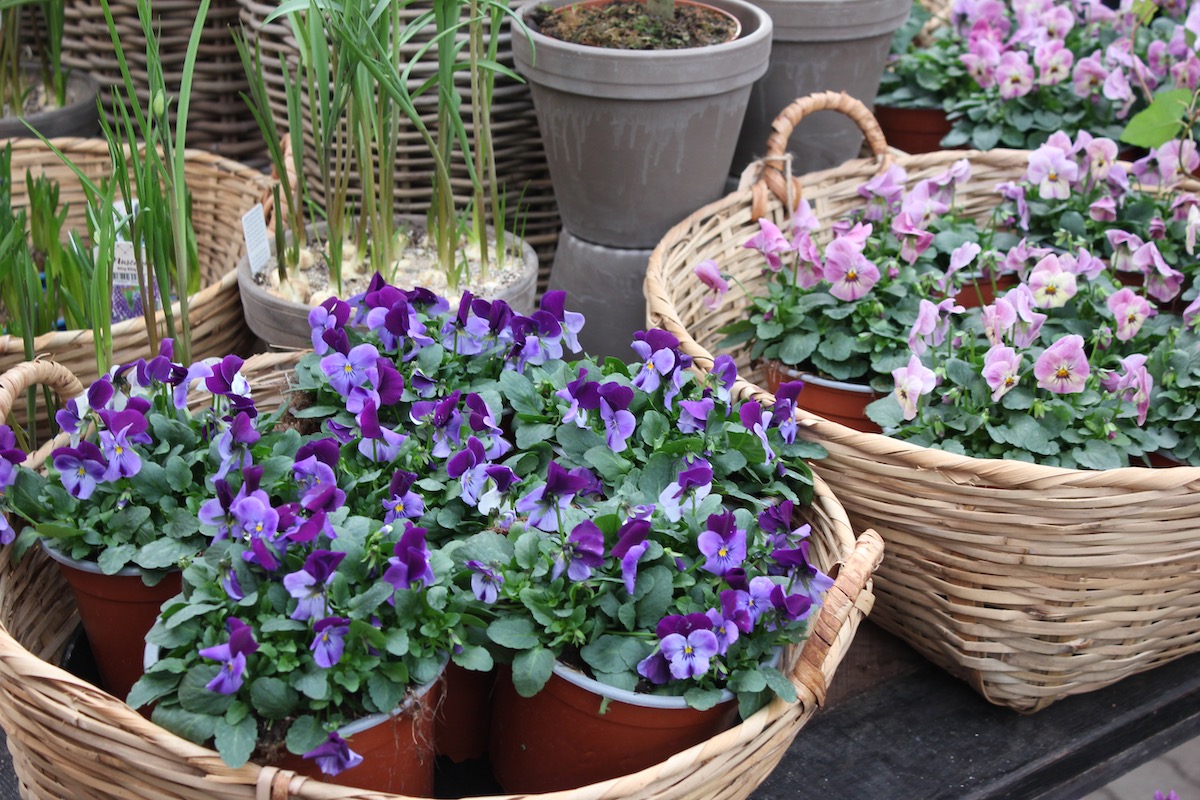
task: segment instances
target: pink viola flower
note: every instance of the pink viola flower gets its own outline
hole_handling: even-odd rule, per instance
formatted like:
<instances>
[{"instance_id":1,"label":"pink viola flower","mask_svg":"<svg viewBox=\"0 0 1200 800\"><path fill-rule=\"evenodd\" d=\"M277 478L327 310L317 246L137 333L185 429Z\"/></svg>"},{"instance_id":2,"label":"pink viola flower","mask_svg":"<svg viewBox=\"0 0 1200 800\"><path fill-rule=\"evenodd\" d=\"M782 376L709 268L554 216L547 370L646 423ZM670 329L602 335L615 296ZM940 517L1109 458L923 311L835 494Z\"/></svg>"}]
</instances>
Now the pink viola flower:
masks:
<instances>
[{"instance_id":1,"label":"pink viola flower","mask_svg":"<svg viewBox=\"0 0 1200 800\"><path fill-rule=\"evenodd\" d=\"M1182 315L1185 327L1195 331L1200 332L1200 295L1185 308Z\"/></svg>"},{"instance_id":2,"label":"pink viola flower","mask_svg":"<svg viewBox=\"0 0 1200 800\"><path fill-rule=\"evenodd\" d=\"M863 223L859 222L837 235L842 238L851 243L860 250L864 249L870 236L873 231L873 226L868 223Z\"/></svg>"},{"instance_id":3,"label":"pink viola flower","mask_svg":"<svg viewBox=\"0 0 1200 800\"><path fill-rule=\"evenodd\" d=\"M1098 222L1112 222L1116 221L1117 213L1116 202L1114 198L1108 195L1104 195L1092 203L1089 207L1088 213L1090 218Z\"/></svg>"},{"instance_id":4,"label":"pink viola flower","mask_svg":"<svg viewBox=\"0 0 1200 800\"><path fill-rule=\"evenodd\" d=\"M931 219L942 216L949 211L949 204L941 198L943 193L940 187L931 181L925 180L917 183L913 188L903 199L901 203L900 214L907 214L913 225L918 226L926 226Z\"/></svg>"},{"instance_id":5,"label":"pink viola flower","mask_svg":"<svg viewBox=\"0 0 1200 800\"><path fill-rule=\"evenodd\" d=\"M1077 96L1086 99L1096 98L1102 94L1108 72L1097 52L1078 60L1075 64L1072 76L1074 89Z\"/></svg>"},{"instance_id":6,"label":"pink viola flower","mask_svg":"<svg viewBox=\"0 0 1200 800\"><path fill-rule=\"evenodd\" d=\"M928 248L933 242L934 234L914 222L907 212L902 212L893 220L892 231L900 240L901 246L900 257L909 264L913 264Z\"/></svg>"},{"instance_id":7,"label":"pink viola flower","mask_svg":"<svg viewBox=\"0 0 1200 800\"><path fill-rule=\"evenodd\" d=\"M1161 302L1167 302L1175 298L1181 291L1184 275L1167 264L1155 243L1151 241L1145 243L1133 253L1130 262L1133 269L1145 275L1145 285L1147 293Z\"/></svg>"},{"instance_id":8,"label":"pink viola flower","mask_svg":"<svg viewBox=\"0 0 1200 800\"><path fill-rule=\"evenodd\" d=\"M1002 99L1011 100L1024 96L1032 90L1034 83L1034 70L1029 61L1029 54L1024 51L1010 51L1003 54L999 64L996 69L996 80L999 87L999 92Z\"/></svg>"},{"instance_id":9,"label":"pink viola flower","mask_svg":"<svg viewBox=\"0 0 1200 800\"><path fill-rule=\"evenodd\" d=\"M1016 310L1012 303L1005 297L1000 297L993 304L983 307L982 314L984 332L989 342L993 347L1002 344L1005 338L1015 325L1018 319Z\"/></svg>"},{"instance_id":10,"label":"pink viola flower","mask_svg":"<svg viewBox=\"0 0 1200 800\"><path fill-rule=\"evenodd\" d=\"M1025 187L1021 184L1012 181L1008 181L997 185L996 190L1004 199L1014 202L1016 209L1016 218L1010 217L1006 224L1018 227L1022 230L1028 230L1030 222L1030 216Z\"/></svg>"},{"instance_id":11,"label":"pink viola flower","mask_svg":"<svg viewBox=\"0 0 1200 800\"><path fill-rule=\"evenodd\" d=\"M970 44L968 52L960 56L960 60L973 80L983 89L988 89L995 85L997 72L1001 59L1001 53L996 44L987 39L975 39Z\"/></svg>"},{"instance_id":12,"label":"pink viola flower","mask_svg":"<svg viewBox=\"0 0 1200 800\"><path fill-rule=\"evenodd\" d=\"M1051 254L1041 259L1030 274L1029 285L1035 303L1038 308L1058 308L1063 306L1077 293L1076 275L1063 269L1057 255Z\"/></svg>"},{"instance_id":13,"label":"pink viola flower","mask_svg":"<svg viewBox=\"0 0 1200 800\"><path fill-rule=\"evenodd\" d=\"M1114 252L1111 261L1112 267L1118 271L1138 271L1138 267L1134 266L1132 262L1133 254L1143 246L1144 242L1137 235L1121 230L1110 229L1104 233Z\"/></svg>"},{"instance_id":14,"label":"pink viola flower","mask_svg":"<svg viewBox=\"0 0 1200 800\"><path fill-rule=\"evenodd\" d=\"M1170 71L1171 80L1175 88L1183 88L1194 92L1200 83L1200 60L1195 53L1189 51L1182 60L1172 65Z\"/></svg>"},{"instance_id":15,"label":"pink viola flower","mask_svg":"<svg viewBox=\"0 0 1200 800\"><path fill-rule=\"evenodd\" d=\"M1103 388L1120 396L1123 401L1134 403L1138 414L1137 424L1143 427L1148 413L1150 398L1154 383L1153 378L1145 367L1147 356L1143 354L1133 354L1119 360L1124 373L1111 372L1100 382Z\"/></svg>"},{"instance_id":16,"label":"pink viola flower","mask_svg":"<svg viewBox=\"0 0 1200 800\"><path fill-rule=\"evenodd\" d=\"M1044 27L1047 34L1054 39L1063 40L1074 29L1076 20L1075 15L1070 8L1064 5L1054 5L1045 13L1039 16L1039 22Z\"/></svg>"},{"instance_id":17,"label":"pink viola flower","mask_svg":"<svg viewBox=\"0 0 1200 800\"><path fill-rule=\"evenodd\" d=\"M831 283L830 294L839 299L846 301L855 301L866 295L879 280L880 274L876 266L864 257L862 250L846 237L839 237L826 246L824 278Z\"/></svg>"},{"instance_id":18,"label":"pink viola flower","mask_svg":"<svg viewBox=\"0 0 1200 800\"><path fill-rule=\"evenodd\" d=\"M1186 250L1189 255L1194 255L1197 230L1200 229L1200 207L1194 204L1189 207L1186 218L1185 239L1185 246Z\"/></svg>"},{"instance_id":19,"label":"pink viola flower","mask_svg":"<svg viewBox=\"0 0 1200 800\"><path fill-rule=\"evenodd\" d=\"M1177 139L1171 139L1152 153L1158 169L1159 181L1163 186L1172 186L1193 173L1200 168L1200 155L1195 142L1189 139L1181 142Z\"/></svg>"},{"instance_id":20,"label":"pink viola flower","mask_svg":"<svg viewBox=\"0 0 1200 800\"><path fill-rule=\"evenodd\" d=\"M792 251L791 245L776 224L765 218L759 219L760 232L745 243L743 247L757 250L766 258L769 268L777 273L782 267L782 255Z\"/></svg>"},{"instance_id":21,"label":"pink viola flower","mask_svg":"<svg viewBox=\"0 0 1200 800\"><path fill-rule=\"evenodd\" d=\"M1061 39L1053 39L1038 46L1035 52L1034 61L1039 73L1038 82L1044 86L1056 85L1066 80L1070 77L1074 59L1073 53L1065 47Z\"/></svg>"},{"instance_id":22,"label":"pink viola flower","mask_svg":"<svg viewBox=\"0 0 1200 800\"><path fill-rule=\"evenodd\" d=\"M1124 118L1128 113L1135 99L1132 88L1123 69L1113 68L1105 79L1102 92L1104 97L1117 105L1116 118Z\"/></svg>"},{"instance_id":23,"label":"pink viola flower","mask_svg":"<svg viewBox=\"0 0 1200 800\"><path fill-rule=\"evenodd\" d=\"M859 195L869 200L862 216L866 220L874 222L881 220L902 197L907 176L906 171L899 165L893 164L883 173L875 176L857 190Z\"/></svg>"},{"instance_id":24,"label":"pink viola flower","mask_svg":"<svg viewBox=\"0 0 1200 800\"><path fill-rule=\"evenodd\" d=\"M1020 284L1011 290L1002 298L1011 302L1016 314L1016 321L1013 327L1013 345L1019 348L1026 348L1033 344L1037 339L1048 316L1034 310L1035 303L1032 291L1027 284Z\"/></svg>"},{"instance_id":25,"label":"pink viola flower","mask_svg":"<svg viewBox=\"0 0 1200 800\"><path fill-rule=\"evenodd\" d=\"M1144 297L1137 294L1131 289L1127 287L1117 291L1106 300L1107 307L1117 321L1116 338L1121 341L1128 341L1135 337L1146 320L1157 312Z\"/></svg>"},{"instance_id":26,"label":"pink viola flower","mask_svg":"<svg viewBox=\"0 0 1200 800\"><path fill-rule=\"evenodd\" d=\"M796 234L793 240L796 256L796 263L795 278L798 286L806 289L818 285L824 278L824 267L819 249L808 232L802 231Z\"/></svg>"},{"instance_id":27,"label":"pink viola flower","mask_svg":"<svg viewBox=\"0 0 1200 800\"><path fill-rule=\"evenodd\" d=\"M917 406L920 396L930 394L936 385L936 376L934 372L923 365L917 355L913 353L907 366L893 370L892 374L895 382L895 395L902 408L904 420L913 420L917 414Z\"/></svg>"},{"instance_id":28,"label":"pink viola flower","mask_svg":"<svg viewBox=\"0 0 1200 800\"><path fill-rule=\"evenodd\" d=\"M820 222L813 211L807 199L801 198L794 213L791 218L793 236L797 236L803 233L811 234L820 227Z\"/></svg>"},{"instance_id":29,"label":"pink viola flower","mask_svg":"<svg viewBox=\"0 0 1200 800\"><path fill-rule=\"evenodd\" d=\"M1029 182L1037 185L1040 196L1045 199L1067 199L1071 192L1071 184L1078 178L1078 165L1062 149L1044 144L1030 155L1026 178Z\"/></svg>"},{"instance_id":30,"label":"pink viola flower","mask_svg":"<svg viewBox=\"0 0 1200 800\"><path fill-rule=\"evenodd\" d=\"M1102 137L1093 138L1086 144L1085 149L1088 161L1088 168L1092 176L1098 180L1105 180L1117 159L1119 151L1116 142L1110 139Z\"/></svg>"},{"instance_id":31,"label":"pink viola flower","mask_svg":"<svg viewBox=\"0 0 1200 800\"><path fill-rule=\"evenodd\" d=\"M694 268L695 274L710 291L705 295L704 302L706 307L710 310L715 310L723 297L729 289L729 284L722 275L716 261L711 259L703 261Z\"/></svg>"},{"instance_id":32,"label":"pink viola flower","mask_svg":"<svg viewBox=\"0 0 1200 800\"><path fill-rule=\"evenodd\" d=\"M1066 254L1059 257L1060 264L1067 270L1078 276L1083 276L1089 281L1094 281L1109 267L1102 259L1095 257L1092 253L1081 247L1077 255L1073 256Z\"/></svg>"},{"instance_id":33,"label":"pink viola flower","mask_svg":"<svg viewBox=\"0 0 1200 800\"><path fill-rule=\"evenodd\" d=\"M1017 386L1019 382L1023 357L1010 347L1002 345L994 345L985 355L985 361L982 375L992 390L991 400L995 402Z\"/></svg>"},{"instance_id":34,"label":"pink viola flower","mask_svg":"<svg viewBox=\"0 0 1200 800\"><path fill-rule=\"evenodd\" d=\"M1034 374L1038 381L1038 387L1059 394L1068 394L1082 392L1091 371L1084 349L1084 341L1081 335L1072 334L1063 337L1051 345L1039 356L1034 365Z\"/></svg>"},{"instance_id":35,"label":"pink viola flower","mask_svg":"<svg viewBox=\"0 0 1200 800\"><path fill-rule=\"evenodd\" d=\"M944 343L950 331L950 315L964 313L965 307L956 304L953 298L949 298L936 305L923 297L919 303L918 315L908 337L908 344L914 355L923 355L930 345L937 347Z\"/></svg>"},{"instance_id":36,"label":"pink viola flower","mask_svg":"<svg viewBox=\"0 0 1200 800\"><path fill-rule=\"evenodd\" d=\"M952 281L952 276L973 263L981 251L981 246L973 242L965 242L951 253L949 265L944 275L938 280L937 285L942 292L948 291Z\"/></svg>"}]
</instances>

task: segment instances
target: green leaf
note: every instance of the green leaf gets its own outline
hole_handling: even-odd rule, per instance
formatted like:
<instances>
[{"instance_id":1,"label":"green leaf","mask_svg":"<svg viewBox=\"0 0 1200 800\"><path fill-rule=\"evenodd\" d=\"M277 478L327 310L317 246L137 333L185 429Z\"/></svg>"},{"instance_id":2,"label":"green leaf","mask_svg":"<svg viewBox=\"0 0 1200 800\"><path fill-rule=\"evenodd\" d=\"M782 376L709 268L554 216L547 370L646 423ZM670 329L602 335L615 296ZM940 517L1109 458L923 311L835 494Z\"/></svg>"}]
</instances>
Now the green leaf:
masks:
<instances>
[{"instance_id":1,"label":"green leaf","mask_svg":"<svg viewBox=\"0 0 1200 800\"><path fill-rule=\"evenodd\" d=\"M971 364L961 359L953 358L945 360L946 375L950 382L965 388L969 387L976 381L981 379L980 375Z\"/></svg>"},{"instance_id":2,"label":"green leaf","mask_svg":"<svg viewBox=\"0 0 1200 800\"><path fill-rule=\"evenodd\" d=\"M525 376L512 370L504 370L500 375L499 381L502 392L514 410L519 413L540 414L542 410L540 399L534 389L532 382Z\"/></svg>"},{"instance_id":3,"label":"green leaf","mask_svg":"<svg viewBox=\"0 0 1200 800\"><path fill-rule=\"evenodd\" d=\"M1084 447L1075 449L1071 452L1080 466L1089 469L1102 470L1119 468L1126 465L1126 458L1120 450L1109 443L1093 439L1088 441Z\"/></svg>"},{"instance_id":4,"label":"green leaf","mask_svg":"<svg viewBox=\"0 0 1200 800\"><path fill-rule=\"evenodd\" d=\"M631 462L614 453L606 444L594 447L588 450L585 455L585 461L609 483L614 484L624 475L628 473L632 466Z\"/></svg>"},{"instance_id":5,"label":"green leaf","mask_svg":"<svg viewBox=\"0 0 1200 800\"><path fill-rule=\"evenodd\" d=\"M287 749L294 754L302 754L310 751L325 742L327 738L327 733L315 716L305 715L296 719L288 729L286 740Z\"/></svg>"},{"instance_id":6,"label":"green leaf","mask_svg":"<svg viewBox=\"0 0 1200 800\"><path fill-rule=\"evenodd\" d=\"M387 631L385 648L389 654L399 657L406 655L409 651L410 645L408 632L401 628L394 628Z\"/></svg>"},{"instance_id":7,"label":"green leaf","mask_svg":"<svg viewBox=\"0 0 1200 800\"><path fill-rule=\"evenodd\" d=\"M846 360L855 352L855 338L843 333L834 331L826 335L819 344L817 351L823 356L832 361L840 362Z\"/></svg>"},{"instance_id":8,"label":"green leaf","mask_svg":"<svg viewBox=\"0 0 1200 800\"><path fill-rule=\"evenodd\" d=\"M293 688L313 700L321 701L329 699L329 684L327 671L314 666L311 670L292 679Z\"/></svg>"},{"instance_id":9,"label":"green leaf","mask_svg":"<svg viewBox=\"0 0 1200 800\"><path fill-rule=\"evenodd\" d=\"M523 697L531 697L541 690L552 675L555 662L554 654L549 650L539 646L519 653L514 657L512 665L512 677L514 686L519 694Z\"/></svg>"},{"instance_id":10,"label":"green leaf","mask_svg":"<svg viewBox=\"0 0 1200 800\"><path fill-rule=\"evenodd\" d=\"M760 671L768 687L779 697L786 702L795 702L797 697L795 688L791 681L776 668L763 666Z\"/></svg>"},{"instance_id":11,"label":"green leaf","mask_svg":"<svg viewBox=\"0 0 1200 800\"><path fill-rule=\"evenodd\" d=\"M652 629L666 613L673 599L674 589L674 576L668 568L660 565L641 571L638 577L637 588L639 595L637 602L637 626Z\"/></svg>"},{"instance_id":12,"label":"green leaf","mask_svg":"<svg viewBox=\"0 0 1200 800\"><path fill-rule=\"evenodd\" d=\"M137 550L137 546L130 544L110 546L99 553L97 561L102 572L107 575L115 574L129 564Z\"/></svg>"},{"instance_id":13,"label":"green leaf","mask_svg":"<svg viewBox=\"0 0 1200 800\"><path fill-rule=\"evenodd\" d=\"M731 691L740 693L744 692L755 693L763 691L767 686L766 680L760 670L754 669L750 670L738 670L731 677L727 686Z\"/></svg>"},{"instance_id":14,"label":"green leaf","mask_svg":"<svg viewBox=\"0 0 1200 800\"><path fill-rule=\"evenodd\" d=\"M166 537L155 539L137 550L135 561L138 565L146 569L166 569L178 565L181 560L197 555L196 544Z\"/></svg>"},{"instance_id":15,"label":"green leaf","mask_svg":"<svg viewBox=\"0 0 1200 800\"><path fill-rule=\"evenodd\" d=\"M794 331L787 334L780 344L778 356L785 364L794 365L799 364L807 360L820 342L820 335L815 332L806 332Z\"/></svg>"},{"instance_id":16,"label":"green leaf","mask_svg":"<svg viewBox=\"0 0 1200 800\"><path fill-rule=\"evenodd\" d=\"M515 650L527 650L538 646L538 641L532 621L522 617L503 617L492 622L487 628L488 638L500 646Z\"/></svg>"},{"instance_id":17,"label":"green leaf","mask_svg":"<svg viewBox=\"0 0 1200 800\"><path fill-rule=\"evenodd\" d=\"M143 707L169 694L175 690L179 682L179 676L168 672L157 672L143 675L133 686L127 699L127 704L136 709Z\"/></svg>"},{"instance_id":18,"label":"green leaf","mask_svg":"<svg viewBox=\"0 0 1200 800\"><path fill-rule=\"evenodd\" d=\"M974 145L977 149L984 150L990 150L996 147L1004 130L1000 126L994 125L981 125L975 127L971 134L971 138Z\"/></svg>"},{"instance_id":19,"label":"green leaf","mask_svg":"<svg viewBox=\"0 0 1200 800\"><path fill-rule=\"evenodd\" d=\"M638 664L650 651L649 646L639 640L624 636L602 635L595 641L581 648L580 654L586 663L599 673L618 673L635 670Z\"/></svg>"},{"instance_id":20,"label":"green leaf","mask_svg":"<svg viewBox=\"0 0 1200 800\"><path fill-rule=\"evenodd\" d=\"M1165 91L1157 94L1149 106L1132 117L1120 136L1121 141L1140 147L1149 148L1156 148L1178 136L1183 127L1185 115L1191 100L1192 92L1183 88Z\"/></svg>"},{"instance_id":21,"label":"green leaf","mask_svg":"<svg viewBox=\"0 0 1200 800\"><path fill-rule=\"evenodd\" d=\"M152 714L152 721L156 724L181 737L190 741L203 743L209 741L214 736L219 716L198 713L186 710L177 706L160 704L156 706Z\"/></svg>"},{"instance_id":22,"label":"green leaf","mask_svg":"<svg viewBox=\"0 0 1200 800\"><path fill-rule=\"evenodd\" d=\"M151 513L150 509L143 506L136 506L130 505L120 510L111 518L107 527L108 533L115 537L130 539L134 537L139 529L148 521Z\"/></svg>"},{"instance_id":23,"label":"green leaf","mask_svg":"<svg viewBox=\"0 0 1200 800\"><path fill-rule=\"evenodd\" d=\"M715 707L721 700L722 692L718 689L704 689L697 687L693 687L684 692L684 697L688 705L692 708L703 711Z\"/></svg>"},{"instance_id":24,"label":"green leaf","mask_svg":"<svg viewBox=\"0 0 1200 800\"><path fill-rule=\"evenodd\" d=\"M494 660L486 647L464 646L462 650L453 654L452 659L453 663L462 668L470 671L485 672L491 671L494 667Z\"/></svg>"},{"instance_id":25,"label":"green leaf","mask_svg":"<svg viewBox=\"0 0 1200 800\"><path fill-rule=\"evenodd\" d=\"M1060 450L1060 446L1040 423L1031 416L1014 416L1006 425L1000 426L987 425L987 429L995 441L1010 444L1033 453L1044 455L1056 455Z\"/></svg>"},{"instance_id":26,"label":"green leaf","mask_svg":"<svg viewBox=\"0 0 1200 800\"><path fill-rule=\"evenodd\" d=\"M182 493L194 485L193 476L190 468L180 457L176 456L168 459L165 470L167 481L170 487L177 493Z\"/></svg>"},{"instance_id":27,"label":"green leaf","mask_svg":"<svg viewBox=\"0 0 1200 800\"><path fill-rule=\"evenodd\" d=\"M234 698L205 688L206 684L216 677L221 668L214 664L198 664L190 669L184 676L180 684L178 695L180 704L185 710L197 713L218 716L223 715Z\"/></svg>"},{"instance_id":28,"label":"green leaf","mask_svg":"<svg viewBox=\"0 0 1200 800\"><path fill-rule=\"evenodd\" d=\"M397 683L381 673L375 672L368 677L367 688L373 702L380 713L386 713L398 706L403 699L407 691L407 686Z\"/></svg>"},{"instance_id":29,"label":"green leaf","mask_svg":"<svg viewBox=\"0 0 1200 800\"><path fill-rule=\"evenodd\" d=\"M251 699L254 707L259 714L268 719L277 720L286 718L295 712L299 704L299 694L283 680L276 677L261 677L254 680L251 686Z\"/></svg>"},{"instance_id":30,"label":"green leaf","mask_svg":"<svg viewBox=\"0 0 1200 800\"><path fill-rule=\"evenodd\" d=\"M217 721L215 728L215 745L223 760L229 767L236 768L243 766L249 759L255 747L257 738L257 727L255 721L252 717L245 717L235 724L231 724L223 719Z\"/></svg>"},{"instance_id":31,"label":"green leaf","mask_svg":"<svg viewBox=\"0 0 1200 800\"><path fill-rule=\"evenodd\" d=\"M651 409L642 416L639 432L642 441L651 447L657 447L665 437L670 428L669 422L663 414Z\"/></svg>"},{"instance_id":32,"label":"green leaf","mask_svg":"<svg viewBox=\"0 0 1200 800\"><path fill-rule=\"evenodd\" d=\"M527 449L552 438L555 432L555 426L547 423L539 423L535 424L521 424L516 431L516 443L519 449Z\"/></svg>"},{"instance_id":33,"label":"green leaf","mask_svg":"<svg viewBox=\"0 0 1200 800\"><path fill-rule=\"evenodd\" d=\"M868 418L885 430L897 429L904 422L903 411L893 392L867 405L865 410Z\"/></svg>"}]
</instances>

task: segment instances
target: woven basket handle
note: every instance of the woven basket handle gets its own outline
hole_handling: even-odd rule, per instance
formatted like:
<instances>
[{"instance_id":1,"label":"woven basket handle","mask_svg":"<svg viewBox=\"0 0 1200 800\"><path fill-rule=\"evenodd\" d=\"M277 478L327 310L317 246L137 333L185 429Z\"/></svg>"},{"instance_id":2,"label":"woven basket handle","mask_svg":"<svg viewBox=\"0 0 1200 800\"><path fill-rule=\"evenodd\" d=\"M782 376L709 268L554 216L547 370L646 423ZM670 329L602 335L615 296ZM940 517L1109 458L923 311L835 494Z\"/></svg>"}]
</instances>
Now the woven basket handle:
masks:
<instances>
[{"instance_id":1,"label":"woven basket handle","mask_svg":"<svg viewBox=\"0 0 1200 800\"><path fill-rule=\"evenodd\" d=\"M40 385L48 386L60 399L67 400L77 396L83 392L83 387L80 381L70 370L54 361L46 360L37 360L17 364L0 375L0 420L7 421L17 399L23 397L27 389ZM39 467L59 440L55 439L49 442L30 457L26 463L33 468Z\"/></svg>"},{"instance_id":2,"label":"woven basket handle","mask_svg":"<svg viewBox=\"0 0 1200 800\"><path fill-rule=\"evenodd\" d=\"M860 535L851 554L838 567L834 585L827 591L822 608L811 628L809 638L802 648L792 672L793 683L805 686L814 691L818 705L824 705L827 688L828 678L837 667L837 662L828 658L829 651L840 635L852 635L845 622L856 609L865 616L871 609L874 599L869 587L872 576L883 558L884 543L881 537L871 528Z\"/></svg>"},{"instance_id":3,"label":"woven basket handle","mask_svg":"<svg viewBox=\"0 0 1200 800\"><path fill-rule=\"evenodd\" d=\"M781 166L784 162L788 143L795 127L807 116L820 111L838 111L849 117L862 131L871 150L880 161L880 171L886 170L893 161L885 137L870 109L859 100L844 92L827 91L799 98L782 110L772 123L772 132L768 138L761 176L753 187L752 214L755 219L766 215L768 191L790 210L794 210L802 194L803 186L799 179L793 177L789 188L788 178Z\"/></svg>"}]
</instances>

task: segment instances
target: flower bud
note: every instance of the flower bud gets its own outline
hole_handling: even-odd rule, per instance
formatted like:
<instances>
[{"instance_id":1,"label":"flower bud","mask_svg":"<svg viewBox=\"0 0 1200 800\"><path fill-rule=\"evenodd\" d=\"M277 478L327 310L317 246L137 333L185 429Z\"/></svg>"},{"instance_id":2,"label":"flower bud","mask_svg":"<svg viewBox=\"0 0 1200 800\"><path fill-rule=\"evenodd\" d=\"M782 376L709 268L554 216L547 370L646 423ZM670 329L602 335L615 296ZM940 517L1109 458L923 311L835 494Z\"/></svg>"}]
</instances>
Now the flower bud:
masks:
<instances>
[{"instance_id":1,"label":"flower bud","mask_svg":"<svg viewBox=\"0 0 1200 800\"><path fill-rule=\"evenodd\" d=\"M166 105L164 92L160 90L153 95L151 103L151 115L156 118L162 117L165 112Z\"/></svg>"}]
</instances>

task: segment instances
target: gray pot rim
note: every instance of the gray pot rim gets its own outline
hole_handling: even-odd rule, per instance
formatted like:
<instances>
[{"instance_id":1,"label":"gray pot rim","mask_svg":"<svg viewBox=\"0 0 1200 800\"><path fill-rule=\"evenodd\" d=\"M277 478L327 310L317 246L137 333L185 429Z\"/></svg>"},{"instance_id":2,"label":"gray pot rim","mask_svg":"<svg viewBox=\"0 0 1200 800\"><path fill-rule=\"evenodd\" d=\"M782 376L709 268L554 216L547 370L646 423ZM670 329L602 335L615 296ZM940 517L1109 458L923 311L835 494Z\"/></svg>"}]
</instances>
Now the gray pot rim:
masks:
<instances>
[{"instance_id":1,"label":"gray pot rim","mask_svg":"<svg viewBox=\"0 0 1200 800\"><path fill-rule=\"evenodd\" d=\"M79 111L86 107L95 109L100 89L100 83L92 74L73 69L68 76L68 88L75 86L77 99L60 108L46 109L27 116L5 117L5 120L22 120L36 128L43 125L59 115L66 116ZM40 66L27 62L22 62L22 71L27 73L38 72Z\"/></svg>"},{"instance_id":2,"label":"gray pot rim","mask_svg":"<svg viewBox=\"0 0 1200 800\"><path fill-rule=\"evenodd\" d=\"M756 4L771 16L774 24L774 41L789 43L851 41L893 34L907 19L911 6L911 0L755 0Z\"/></svg>"},{"instance_id":3,"label":"gray pot rim","mask_svg":"<svg viewBox=\"0 0 1200 800\"><path fill-rule=\"evenodd\" d=\"M106 573L101 569L96 561L75 559L63 553L50 545L47 538L39 537L38 542L44 552L55 561L80 571L98 575L106 575L116 577L131 577L143 575L141 568L136 567L125 567L115 573Z\"/></svg>"}]
</instances>

